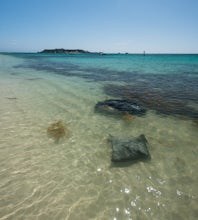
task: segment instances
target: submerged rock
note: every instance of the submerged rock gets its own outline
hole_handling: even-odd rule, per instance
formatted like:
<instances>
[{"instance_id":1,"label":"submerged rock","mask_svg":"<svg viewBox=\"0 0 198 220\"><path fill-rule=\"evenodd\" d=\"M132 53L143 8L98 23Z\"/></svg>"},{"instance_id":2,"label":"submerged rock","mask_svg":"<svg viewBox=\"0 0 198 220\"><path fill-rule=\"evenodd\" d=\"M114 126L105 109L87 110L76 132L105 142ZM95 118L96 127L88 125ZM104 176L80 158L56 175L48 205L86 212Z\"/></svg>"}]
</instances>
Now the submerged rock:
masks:
<instances>
[{"instance_id":1,"label":"submerged rock","mask_svg":"<svg viewBox=\"0 0 198 220\"><path fill-rule=\"evenodd\" d=\"M101 101L103 102L98 102L95 106L95 110L100 112L114 114L123 113L121 114L139 115L143 115L146 113L146 109L143 106L136 103L128 100L116 99L108 99L110 100Z\"/></svg>"},{"instance_id":2,"label":"submerged rock","mask_svg":"<svg viewBox=\"0 0 198 220\"><path fill-rule=\"evenodd\" d=\"M112 162L122 162L129 161L134 162L142 160L151 159L150 152L149 154L148 147L148 142L145 136L143 134L136 138L119 138L111 136L109 139L112 145L112 159L111 157Z\"/></svg>"}]
</instances>

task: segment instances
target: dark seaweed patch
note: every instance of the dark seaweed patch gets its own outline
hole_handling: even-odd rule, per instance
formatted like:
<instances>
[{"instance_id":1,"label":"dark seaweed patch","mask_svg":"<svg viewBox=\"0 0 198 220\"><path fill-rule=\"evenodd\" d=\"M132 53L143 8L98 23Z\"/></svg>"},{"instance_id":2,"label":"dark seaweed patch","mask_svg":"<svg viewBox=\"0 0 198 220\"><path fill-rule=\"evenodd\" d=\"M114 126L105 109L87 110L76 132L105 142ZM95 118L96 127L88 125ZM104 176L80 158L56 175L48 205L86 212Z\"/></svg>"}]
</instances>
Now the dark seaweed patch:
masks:
<instances>
[{"instance_id":1,"label":"dark seaweed patch","mask_svg":"<svg viewBox=\"0 0 198 220\"><path fill-rule=\"evenodd\" d=\"M49 62L48 57L39 55L35 56L24 56L25 60L23 65L14 66L17 68L31 68L40 71L45 71L52 73L63 75L67 77L79 77L91 82L104 82L109 83L104 86L104 92L108 95L118 98L135 101L136 102L142 104L147 108L166 115L178 115L195 119L198 119L198 110L188 105L192 103L198 104L198 80L197 65L191 66L189 71L187 71L184 64L183 68L176 71L164 74L156 74L133 71L116 71L106 68L87 67L73 64L67 62L67 57L65 57L65 63L50 61ZM114 82L124 83L126 85L116 85Z\"/></svg>"},{"instance_id":2,"label":"dark seaweed patch","mask_svg":"<svg viewBox=\"0 0 198 220\"><path fill-rule=\"evenodd\" d=\"M181 80L181 74L179 78L171 76L165 77L161 76L154 79L152 76L150 79L148 77L146 82L137 82L133 84L122 85L108 84L104 86L104 92L108 95L134 101L140 103L149 109L154 110L158 113L169 115L178 115L191 118L196 119L198 118L198 113L197 109L193 108L194 107L189 106L189 102L198 103L198 78L190 80L189 78L185 77ZM166 78L171 77L168 79Z\"/></svg>"}]
</instances>

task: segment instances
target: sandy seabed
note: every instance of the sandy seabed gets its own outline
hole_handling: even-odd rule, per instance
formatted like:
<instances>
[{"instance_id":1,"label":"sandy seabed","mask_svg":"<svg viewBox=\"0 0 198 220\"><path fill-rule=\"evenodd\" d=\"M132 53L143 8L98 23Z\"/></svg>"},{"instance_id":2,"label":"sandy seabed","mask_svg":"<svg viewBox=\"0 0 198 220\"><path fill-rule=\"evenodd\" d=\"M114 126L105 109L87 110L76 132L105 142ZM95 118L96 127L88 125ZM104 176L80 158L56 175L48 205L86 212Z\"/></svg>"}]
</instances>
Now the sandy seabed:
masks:
<instances>
[{"instance_id":1,"label":"sandy seabed","mask_svg":"<svg viewBox=\"0 0 198 220\"><path fill-rule=\"evenodd\" d=\"M198 153L198 139L197 135L198 127L194 122L173 117L163 116L150 111L143 117L137 117L131 121L126 121L121 118L109 117L94 112L94 107L97 102L109 98L101 91L101 86L98 82L89 83L79 78L49 74L44 71L35 71L30 69L16 68L13 67L23 60L1 55L0 60L0 113L0 219L56 220L95 219L101 220L138 219L172 219L176 220L189 219L197 219L198 213L198 200L197 193L198 175L197 171L198 165L197 159ZM152 159L148 162L141 162L125 167L116 167L111 164L111 147L107 141L109 134L120 137L129 137L144 134L150 144L149 149ZM63 121L71 133L70 137L64 137L57 143L47 135L47 129L50 124L59 120Z\"/></svg>"}]
</instances>

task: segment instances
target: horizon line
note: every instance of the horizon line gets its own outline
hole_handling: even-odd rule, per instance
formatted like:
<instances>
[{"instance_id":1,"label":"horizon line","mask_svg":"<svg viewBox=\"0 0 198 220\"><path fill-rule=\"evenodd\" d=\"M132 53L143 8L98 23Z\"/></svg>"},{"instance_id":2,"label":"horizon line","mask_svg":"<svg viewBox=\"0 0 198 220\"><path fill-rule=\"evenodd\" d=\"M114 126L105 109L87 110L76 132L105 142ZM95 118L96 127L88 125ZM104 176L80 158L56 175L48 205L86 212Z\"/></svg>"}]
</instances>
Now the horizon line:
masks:
<instances>
[{"instance_id":1,"label":"horizon line","mask_svg":"<svg viewBox=\"0 0 198 220\"><path fill-rule=\"evenodd\" d=\"M151 54L155 55L159 54L164 55L178 55L176 54L181 55L198 55L198 52L189 52L191 53L179 52L180 53L176 52L145 52L147 51L139 52L100 52L102 51L98 52L93 52L85 50L83 51L87 51L89 53L107 54L117 54L128 55L132 54L131 55L135 54L146 55L153 55ZM0 53L28 53L26 54L31 53L41 53L41 51L27 51L29 52L25 51L0 51ZM67 50L84 50L82 49L64 49ZM55 53L58 54L66 54L68 53ZM71 55L73 54L68 54L70 55ZM48 50L47 48L46 50ZM74 55L76 55L75 53Z\"/></svg>"}]
</instances>

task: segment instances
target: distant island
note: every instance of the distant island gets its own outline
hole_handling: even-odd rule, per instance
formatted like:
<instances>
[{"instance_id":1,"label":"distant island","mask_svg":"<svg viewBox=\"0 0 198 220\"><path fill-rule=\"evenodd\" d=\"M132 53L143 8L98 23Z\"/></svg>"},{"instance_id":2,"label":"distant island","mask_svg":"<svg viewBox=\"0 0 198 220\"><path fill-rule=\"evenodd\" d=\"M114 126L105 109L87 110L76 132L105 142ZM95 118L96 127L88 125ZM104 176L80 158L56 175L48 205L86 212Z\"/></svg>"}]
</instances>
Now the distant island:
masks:
<instances>
[{"instance_id":1,"label":"distant island","mask_svg":"<svg viewBox=\"0 0 198 220\"><path fill-rule=\"evenodd\" d=\"M91 52L79 49L66 49L60 48L62 49L45 49L38 53L57 53L72 54L89 54L94 52Z\"/></svg>"}]
</instances>

